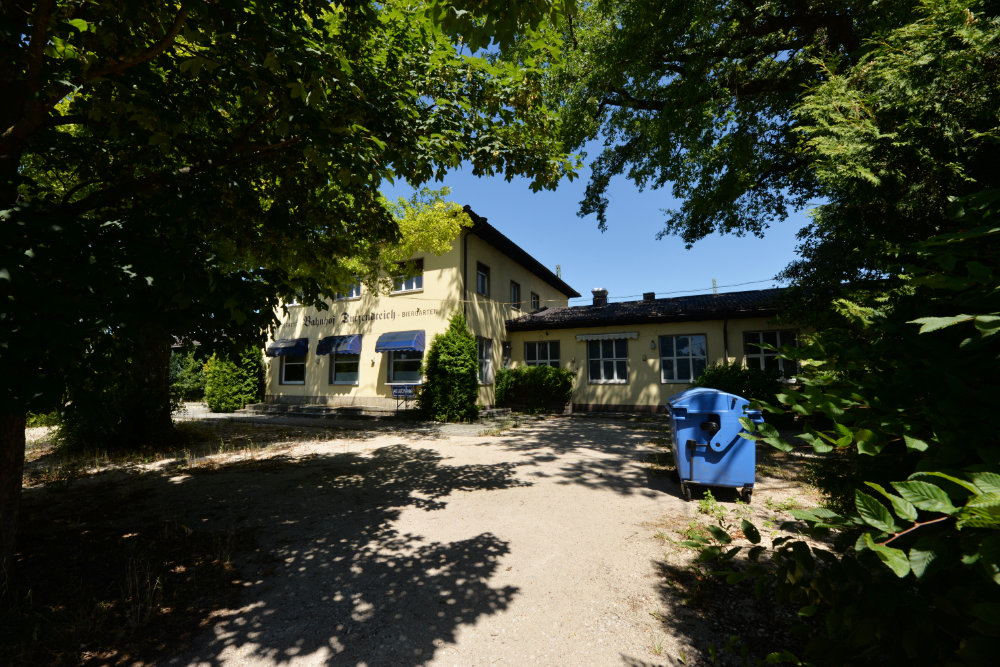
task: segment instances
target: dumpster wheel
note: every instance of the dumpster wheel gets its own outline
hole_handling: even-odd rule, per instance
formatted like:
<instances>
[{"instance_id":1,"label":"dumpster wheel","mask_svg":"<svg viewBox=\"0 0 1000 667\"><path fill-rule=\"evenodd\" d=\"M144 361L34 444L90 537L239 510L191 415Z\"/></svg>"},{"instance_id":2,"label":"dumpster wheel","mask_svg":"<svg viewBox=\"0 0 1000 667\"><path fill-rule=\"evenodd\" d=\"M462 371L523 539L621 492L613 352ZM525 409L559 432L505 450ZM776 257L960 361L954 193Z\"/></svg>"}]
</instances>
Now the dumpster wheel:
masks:
<instances>
[{"instance_id":1,"label":"dumpster wheel","mask_svg":"<svg viewBox=\"0 0 1000 667\"><path fill-rule=\"evenodd\" d=\"M744 485L739 493L740 499L743 502L749 504L751 500L753 489L753 485Z\"/></svg>"},{"instance_id":2,"label":"dumpster wheel","mask_svg":"<svg viewBox=\"0 0 1000 667\"><path fill-rule=\"evenodd\" d=\"M681 485L681 490L684 500L690 502L692 499L692 491L690 486L688 483L682 482Z\"/></svg>"}]
</instances>

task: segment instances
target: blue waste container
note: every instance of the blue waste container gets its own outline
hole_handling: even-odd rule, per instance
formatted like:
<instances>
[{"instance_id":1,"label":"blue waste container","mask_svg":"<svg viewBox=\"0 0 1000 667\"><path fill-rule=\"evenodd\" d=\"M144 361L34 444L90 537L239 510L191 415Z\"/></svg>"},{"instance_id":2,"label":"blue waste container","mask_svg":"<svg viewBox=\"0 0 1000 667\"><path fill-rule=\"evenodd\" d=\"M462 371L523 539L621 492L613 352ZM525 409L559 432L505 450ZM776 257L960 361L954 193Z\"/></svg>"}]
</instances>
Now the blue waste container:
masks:
<instances>
[{"instance_id":1,"label":"blue waste container","mask_svg":"<svg viewBox=\"0 0 1000 667\"><path fill-rule=\"evenodd\" d=\"M749 400L736 395L709 388L693 388L668 398L667 406L671 419L672 449L683 496L688 501L692 498L691 485L703 485L736 488L745 502L749 502L755 480L755 443L738 436L744 429L739 419L745 416L755 423L764 423L760 410L749 409Z\"/></svg>"}]
</instances>

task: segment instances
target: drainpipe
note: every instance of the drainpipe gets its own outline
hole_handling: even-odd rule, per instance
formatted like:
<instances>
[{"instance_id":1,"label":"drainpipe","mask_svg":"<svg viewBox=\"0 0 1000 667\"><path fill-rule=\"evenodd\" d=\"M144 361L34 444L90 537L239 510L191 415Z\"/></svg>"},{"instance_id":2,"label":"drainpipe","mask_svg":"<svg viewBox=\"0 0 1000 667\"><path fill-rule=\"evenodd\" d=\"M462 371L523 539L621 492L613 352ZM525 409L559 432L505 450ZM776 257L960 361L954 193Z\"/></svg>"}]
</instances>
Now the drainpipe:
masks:
<instances>
[{"instance_id":1,"label":"drainpipe","mask_svg":"<svg viewBox=\"0 0 1000 667\"><path fill-rule=\"evenodd\" d=\"M728 318L724 318L723 333L724 350L725 360L728 365L729 362L729 356L728 333Z\"/></svg>"},{"instance_id":2,"label":"drainpipe","mask_svg":"<svg viewBox=\"0 0 1000 667\"><path fill-rule=\"evenodd\" d=\"M467 230L463 230L462 243L462 276L461 281L462 289L461 293L462 297L463 315L467 319L467 309L468 297L466 284L467 280L467 240L470 232Z\"/></svg>"}]
</instances>

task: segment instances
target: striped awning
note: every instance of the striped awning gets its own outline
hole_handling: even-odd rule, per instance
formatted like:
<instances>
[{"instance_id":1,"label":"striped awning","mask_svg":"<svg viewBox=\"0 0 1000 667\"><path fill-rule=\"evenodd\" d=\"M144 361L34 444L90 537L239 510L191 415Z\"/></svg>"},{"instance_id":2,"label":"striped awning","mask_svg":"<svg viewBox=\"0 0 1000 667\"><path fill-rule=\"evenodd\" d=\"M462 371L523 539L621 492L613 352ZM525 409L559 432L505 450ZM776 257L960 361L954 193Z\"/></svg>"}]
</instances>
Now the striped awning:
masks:
<instances>
[{"instance_id":1,"label":"striped awning","mask_svg":"<svg viewBox=\"0 0 1000 667\"><path fill-rule=\"evenodd\" d=\"M320 340L315 351L317 355L341 354L347 354L358 355L361 351L362 336L359 334L354 335L347 335L329 336Z\"/></svg>"},{"instance_id":2,"label":"striped awning","mask_svg":"<svg viewBox=\"0 0 1000 667\"><path fill-rule=\"evenodd\" d=\"M283 339L274 341L267 346L265 354L269 357L288 356L305 356L308 351L308 338L300 338L296 339Z\"/></svg>"},{"instance_id":3,"label":"striped awning","mask_svg":"<svg viewBox=\"0 0 1000 667\"><path fill-rule=\"evenodd\" d=\"M423 352L425 345L425 332L421 330L390 332L380 335L376 342L375 351L380 352L413 351Z\"/></svg>"}]
</instances>

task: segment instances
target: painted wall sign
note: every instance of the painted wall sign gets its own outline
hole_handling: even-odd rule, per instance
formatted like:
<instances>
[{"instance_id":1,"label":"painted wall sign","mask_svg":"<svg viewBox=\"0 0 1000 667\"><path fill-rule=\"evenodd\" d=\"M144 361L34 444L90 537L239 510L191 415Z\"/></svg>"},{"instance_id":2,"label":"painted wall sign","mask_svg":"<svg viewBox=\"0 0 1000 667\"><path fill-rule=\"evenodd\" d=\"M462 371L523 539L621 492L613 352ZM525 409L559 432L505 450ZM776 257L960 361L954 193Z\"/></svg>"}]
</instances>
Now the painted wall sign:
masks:
<instances>
[{"instance_id":1,"label":"painted wall sign","mask_svg":"<svg viewBox=\"0 0 1000 667\"><path fill-rule=\"evenodd\" d=\"M394 320L398 318L403 318L423 316L435 316L439 314L439 308L416 308L411 310L399 311L394 310L372 311L364 313L352 314L346 312L328 315L324 317L313 317L306 314L303 319L303 325L307 327L369 322L384 320Z\"/></svg>"}]
</instances>

